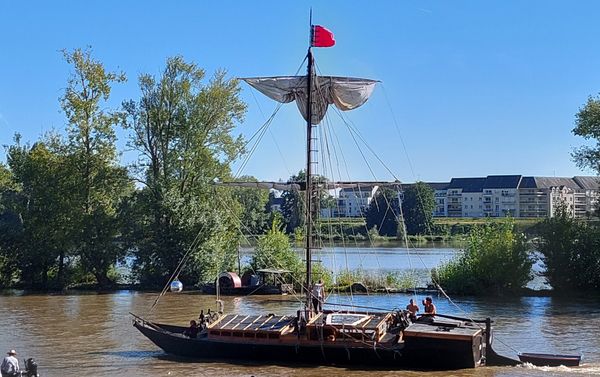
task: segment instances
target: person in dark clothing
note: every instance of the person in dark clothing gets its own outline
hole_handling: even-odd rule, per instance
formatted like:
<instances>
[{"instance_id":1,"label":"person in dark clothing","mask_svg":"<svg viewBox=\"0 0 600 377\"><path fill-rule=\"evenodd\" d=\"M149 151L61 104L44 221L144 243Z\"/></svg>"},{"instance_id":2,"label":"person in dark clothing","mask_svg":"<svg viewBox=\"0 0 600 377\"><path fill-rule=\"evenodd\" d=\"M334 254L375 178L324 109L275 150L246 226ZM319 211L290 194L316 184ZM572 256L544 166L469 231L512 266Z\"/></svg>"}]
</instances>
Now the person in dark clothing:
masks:
<instances>
[{"instance_id":1,"label":"person in dark clothing","mask_svg":"<svg viewBox=\"0 0 600 377\"><path fill-rule=\"evenodd\" d=\"M190 338L197 338L199 331L200 330L195 320L192 320L191 319L189 328L184 332L184 335Z\"/></svg>"}]
</instances>

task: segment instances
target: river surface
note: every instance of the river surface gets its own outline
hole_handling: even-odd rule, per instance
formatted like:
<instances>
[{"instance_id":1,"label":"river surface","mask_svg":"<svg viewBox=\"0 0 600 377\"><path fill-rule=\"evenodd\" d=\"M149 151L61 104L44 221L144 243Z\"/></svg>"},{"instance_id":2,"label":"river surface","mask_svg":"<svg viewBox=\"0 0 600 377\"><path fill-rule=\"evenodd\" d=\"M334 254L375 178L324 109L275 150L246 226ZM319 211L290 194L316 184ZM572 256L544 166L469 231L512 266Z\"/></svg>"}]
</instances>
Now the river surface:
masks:
<instances>
[{"instance_id":1,"label":"river surface","mask_svg":"<svg viewBox=\"0 0 600 377\"><path fill-rule=\"evenodd\" d=\"M26 295L19 292L7 292L0 297L0 346L7 350L15 347L19 358L36 357L42 376L209 376L368 376L499 376L569 376L600 375L600 301L596 299L560 299L547 297L455 298L453 302L434 296L439 312L480 318L489 317L495 319L495 334L494 349L505 355L515 357L516 352L584 353L584 365L578 368L492 367L446 372L392 371L372 371L337 367L266 365L230 362L202 362L170 357L141 335L131 324L129 311L158 321L185 325L189 320L198 316L199 309L215 308L214 297L195 293L166 294L151 312L150 308L157 294L122 291L108 294ZM246 297L225 297L225 310L248 314L265 313L294 314L300 305L298 296L250 296ZM328 298L328 303L341 303L385 308L404 307L411 296L404 294L348 296L333 294ZM385 254L378 254L379 263L371 256L368 263L388 265ZM424 297L417 296L418 303Z\"/></svg>"}]
</instances>

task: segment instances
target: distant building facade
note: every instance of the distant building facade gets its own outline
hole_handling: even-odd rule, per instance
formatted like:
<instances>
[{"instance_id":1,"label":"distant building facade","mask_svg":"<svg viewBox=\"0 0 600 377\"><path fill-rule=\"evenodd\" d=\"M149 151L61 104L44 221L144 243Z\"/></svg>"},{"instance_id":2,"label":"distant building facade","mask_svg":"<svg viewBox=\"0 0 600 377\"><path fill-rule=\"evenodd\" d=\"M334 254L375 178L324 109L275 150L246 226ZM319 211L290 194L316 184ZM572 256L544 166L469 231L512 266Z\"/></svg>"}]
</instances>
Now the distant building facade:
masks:
<instances>
[{"instance_id":1,"label":"distant building facade","mask_svg":"<svg viewBox=\"0 0 600 377\"><path fill-rule=\"evenodd\" d=\"M371 185L367 186L361 186L353 188L343 188L339 191L337 205L334 209L333 214L339 217L364 217L369 206L376 194L379 187L378 185Z\"/></svg>"},{"instance_id":2,"label":"distant building facade","mask_svg":"<svg viewBox=\"0 0 600 377\"><path fill-rule=\"evenodd\" d=\"M501 217L542 218L555 216L560 207L564 207L573 218L584 218L595 212L600 204L600 178L587 176L565 177L538 177L515 175L491 175L486 177L454 178L449 182L426 183L434 190L435 205L433 217L475 218L488 217ZM363 217L380 186L364 186L359 189L340 189L336 209L326 215L344 217Z\"/></svg>"}]
</instances>

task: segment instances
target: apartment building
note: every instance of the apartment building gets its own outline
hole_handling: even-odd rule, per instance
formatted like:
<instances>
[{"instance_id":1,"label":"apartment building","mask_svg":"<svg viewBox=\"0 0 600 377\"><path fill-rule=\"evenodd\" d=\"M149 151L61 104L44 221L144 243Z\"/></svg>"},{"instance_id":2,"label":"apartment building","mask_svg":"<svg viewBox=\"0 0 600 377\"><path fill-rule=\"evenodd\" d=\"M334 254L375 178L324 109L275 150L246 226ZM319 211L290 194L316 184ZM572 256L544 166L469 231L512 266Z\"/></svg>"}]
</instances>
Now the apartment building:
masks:
<instances>
[{"instance_id":1,"label":"apartment building","mask_svg":"<svg viewBox=\"0 0 600 377\"><path fill-rule=\"evenodd\" d=\"M587 176L565 177L537 177L517 175L491 175L486 177L452 178L450 182L427 183L434 191L435 206L433 213L434 217L480 218L485 217L520 217L535 218L554 217L560 206L565 206L570 215L579 219L593 214L600 204L600 178ZM343 217L363 217L380 185L385 185L384 182L379 185L364 185L359 188L340 189L338 200L338 207L331 213L321 215L328 217L332 215ZM399 186L405 189L410 184Z\"/></svg>"},{"instance_id":2,"label":"apartment building","mask_svg":"<svg viewBox=\"0 0 600 377\"><path fill-rule=\"evenodd\" d=\"M367 210L379 187L378 185L372 185L368 186L361 186L354 188L344 188L339 191L337 203L337 208L334 209L334 214L339 217L364 217Z\"/></svg>"},{"instance_id":3,"label":"apartment building","mask_svg":"<svg viewBox=\"0 0 600 377\"><path fill-rule=\"evenodd\" d=\"M485 181L486 178L476 177L478 178L453 178L450 182L447 189L447 217L482 217L483 205L483 199L482 192Z\"/></svg>"}]
</instances>

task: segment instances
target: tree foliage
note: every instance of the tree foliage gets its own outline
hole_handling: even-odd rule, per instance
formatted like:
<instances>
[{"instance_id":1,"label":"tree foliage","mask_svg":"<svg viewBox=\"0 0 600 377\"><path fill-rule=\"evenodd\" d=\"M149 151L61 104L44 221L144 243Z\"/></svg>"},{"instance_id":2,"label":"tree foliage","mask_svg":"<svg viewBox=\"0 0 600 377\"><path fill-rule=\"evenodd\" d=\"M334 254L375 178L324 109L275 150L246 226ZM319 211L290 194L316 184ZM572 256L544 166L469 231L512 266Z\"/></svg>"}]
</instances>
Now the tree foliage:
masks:
<instances>
[{"instance_id":1,"label":"tree foliage","mask_svg":"<svg viewBox=\"0 0 600 377\"><path fill-rule=\"evenodd\" d=\"M594 97L590 96L584 106L580 108L576 116L575 123L575 127L572 131L575 135L580 136L587 140L595 142L595 145L583 146L575 150L572 155L573 159L580 168L590 169L600 176L600 95Z\"/></svg>"},{"instance_id":2,"label":"tree foliage","mask_svg":"<svg viewBox=\"0 0 600 377\"><path fill-rule=\"evenodd\" d=\"M267 233L259 238L258 242L253 255L250 261L250 266L254 271L264 268L276 268L290 270L296 281L302 281L303 265L301 259L294 251L291 246L289 238L283 231L283 225L278 217L275 217L270 229Z\"/></svg>"},{"instance_id":3,"label":"tree foliage","mask_svg":"<svg viewBox=\"0 0 600 377\"><path fill-rule=\"evenodd\" d=\"M403 191L402 208L402 212L407 232L410 235L421 235L432 234L433 222L433 213L435 206L434 190L430 186L423 182L418 182L414 185L410 185Z\"/></svg>"},{"instance_id":4,"label":"tree foliage","mask_svg":"<svg viewBox=\"0 0 600 377\"><path fill-rule=\"evenodd\" d=\"M304 198L302 197L302 193L296 190L285 190L282 194L283 203L281 207L281 211L285 225L286 233L293 234L297 228L303 227L305 222L304 209ZM304 183L306 180L306 174L304 170L301 170L297 175L293 175L288 179L288 183Z\"/></svg>"},{"instance_id":5,"label":"tree foliage","mask_svg":"<svg viewBox=\"0 0 600 377\"><path fill-rule=\"evenodd\" d=\"M572 218L566 209L562 208L557 211L557 216L545 220L540 227L537 248L542 255L542 260L545 266L545 276L548 283L558 292L569 292L573 291L586 292L597 292L600 287L600 228L592 223Z\"/></svg>"},{"instance_id":6,"label":"tree foliage","mask_svg":"<svg viewBox=\"0 0 600 377\"><path fill-rule=\"evenodd\" d=\"M238 232L235 219L239 216L240 207L228 205L218 212L219 204L235 202L224 190L216 190L212 184L214 178L230 177L229 162L241 152L243 145L241 137L233 137L232 131L236 122L242 120L247 106L239 99L239 86L236 80L227 79L224 71L217 72L208 83L204 82L205 72L193 63L186 63L181 56L167 59L166 66L160 78L144 73L138 78L142 95L139 101L129 101L124 104L128 117L126 124L133 134L130 145L139 152L139 160L136 166L136 178L144 186L134 202L138 206L136 223L129 227L134 233L136 255L134 270L139 281L147 285L162 285L188 250L192 252L191 261L180 277L194 283L201 279L212 279L218 271L230 268L234 259L225 256L236 252Z\"/></svg>"},{"instance_id":7,"label":"tree foliage","mask_svg":"<svg viewBox=\"0 0 600 377\"><path fill-rule=\"evenodd\" d=\"M76 252L84 269L92 273L100 286L109 286L115 283L109 276L109 271L125 253L119 241L120 226L117 214L120 202L132 189L126 169L117 165L116 137L114 129L122 117L122 113L105 110L106 103L109 99L112 85L126 80L124 74L106 71L100 62L92 58L90 50L77 49L71 52L63 51L65 60L73 66L73 71L61 102L62 108L68 119L68 142L67 146L69 167L73 173L70 177L73 184L72 192L74 203L72 216L77 220L73 222L73 234Z\"/></svg>"},{"instance_id":8,"label":"tree foliage","mask_svg":"<svg viewBox=\"0 0 600 377\"><path fill-rule=\"evenodd\" d=\"M399 196L398 192L387 187L381 187L377 192L370 204L366 214L366 224L368 229L376 228L380 236L396 236L398 233L398 221L400 214Z\"/></svg>"},{"instance_id":9,"label":"tree foliage","mask_svg":"<svg viewBox=\"0 0 600 377\"><path fill-rule=\"evenodd\" d=\"M240 218L241 221L242 233L253 235L263 234L268 227L269 215L268 207L269 197L269 192L266 190L239 187L232 189L232 194L241 205L242 211ZM244 182L257 182L256 178L248 176L242 176L237 180Z\"/></svg>"},{"instance_id":10,"label":"tree foliage","mask_svg":"<svg viewBox=\"0 0 600 377\"><path fill-rule=\"evenodd\" d=\"M507 219L501 222L491 222L483 226L476 226L470 233L467 246L461 255L439 268L437 272L437 282L449 292L461 294L499 294L513 292L523 288L531 279L531 269L533 262L523 235L514 232L514 223L512 219Z\"/></svg>"},{"instance_id":11,"label":"tree foliage","mask_svg":"<svg viewBox=\"0 0 600 377\"><path fill-rule=\"evenodd\" d=\"M2 196L4 209L2 216L0 249L5 257L3 275L4 282L8 283L13 279L18 279L24 286L40 289L64 286L65 280L66 258L71 255L73 243L73 222L70 216L73 208L72 197L68 194L73 188L68 168L67 156L56 149L56 144L51 142L39 142L31 146L21 144L17 136L16 143L8 148L7 160L18 190L5 191Z\"/></svg>"}]
</instances>

